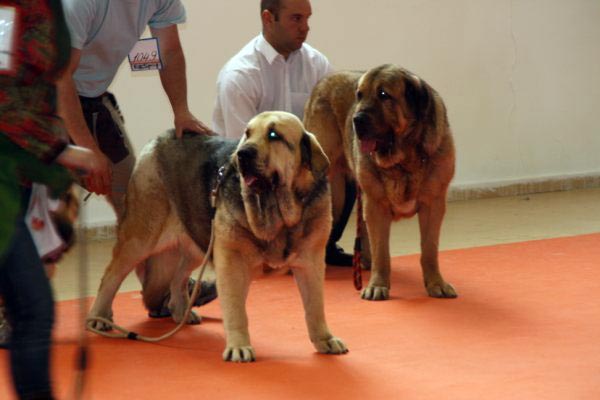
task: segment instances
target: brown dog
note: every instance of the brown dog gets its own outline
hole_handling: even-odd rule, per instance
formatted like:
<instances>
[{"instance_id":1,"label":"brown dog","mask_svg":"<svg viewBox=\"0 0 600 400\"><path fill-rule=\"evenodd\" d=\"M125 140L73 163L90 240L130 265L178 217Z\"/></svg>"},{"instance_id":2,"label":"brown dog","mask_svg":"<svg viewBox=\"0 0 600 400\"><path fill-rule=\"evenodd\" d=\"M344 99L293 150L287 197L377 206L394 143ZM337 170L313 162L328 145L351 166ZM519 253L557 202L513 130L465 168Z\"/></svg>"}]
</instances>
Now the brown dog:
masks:
<instances>
[{"instance_id":1,"label":"brown dog","mask_svg":"<svg viewBox=\"0 0 600 400\"><path fill-rule=\"evenodd\" d=\"M433 297L457 297L454 288L442 278L438 263L438 247L441 224L445 213L447 189L454 173L455 150L444 104L438 93L420 78L404 69L391 65L383 65L363 73L341 72L324 79L315 88L305 110L305 127L316 135L331 163L330 175L334 219L338 217L344 200L343 185L346 178L356 179L364 195L364 217L369 239L363 247L366 256L371 258L371 277L368 285L361 293L362 299L381 300L389 298L390 278L390 263L389 240L391 222L418 213L421 236L421 262L425 284L428 294Z\"/></svg>"},{"instance_id":2,"label":"brown dog","mask_svg":"<svg viewBox=\"0 0 600 400\"><path fill-rule=\"evenodd\" d=\"M118 228L118 238L111 262L106 270L95 302L90 312L90 317L112 318L111 303L123 279L136 265L150 256L166 249L179 248L184 257L177 270L167 272L168 266L160 266L162 283L147 285L144 296L162 298L163 292L151 293L153 288L170 287L169 308L174 319L179 322L183 319L188 300L187 283L191 270L199 264L207 250L212 226L215 235L212 261L216 274L219 297L222 309L227 342L223 356L226 361L252 362L255 357L250 341L245 303L252 277L261 272L264 265L276 268L291 268L302 296L310 339L318 352L338 354L347 352L345 344L331 334L325 321L323 296L325 247L331 225L331 206L327 178L328 160L313 135L305 131L300 120L290 113L271 112L259 114L249 122L245 136L238 143L218 137L201 135L186 135L183 140L176 139L173 132L159 138L145 147L132 176L127 193L127 211ZM215 215L212 221L211 192L218 184ZM96 321L90 323L96 329L109 329L106 324ZM193 313L187 323L198 323L198 317Z\"/></svg>"}]
</instances>

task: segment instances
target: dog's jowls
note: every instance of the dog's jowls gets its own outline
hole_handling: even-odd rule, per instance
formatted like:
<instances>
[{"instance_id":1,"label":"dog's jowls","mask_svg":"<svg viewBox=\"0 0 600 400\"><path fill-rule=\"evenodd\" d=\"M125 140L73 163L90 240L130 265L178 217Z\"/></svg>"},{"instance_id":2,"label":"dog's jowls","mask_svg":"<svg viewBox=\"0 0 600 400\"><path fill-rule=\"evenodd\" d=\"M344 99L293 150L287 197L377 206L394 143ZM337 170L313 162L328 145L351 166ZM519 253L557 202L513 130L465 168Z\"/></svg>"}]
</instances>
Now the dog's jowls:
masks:
<instances>
[{"instance_id":1,"label":"dog's jowls","mask_svg":"<svg viewBox=\"0 0 600 400\"><path fill-rule=\"evenodd\" d=\"M323 291L325 265L324 260L325 247L331 225L331 205L327 178L328 160L313 135L305 131L299 119L288 113L272 112L258 115L249 123L244 137L237 143L217 137L186 135L183 140L177 140L172 132L153 141L145 148L131 179L127 195L127 211L118 228L118 237L112 260L105 273L90 316L112 317L111 302L123 279L135 266L151 255L167 249L178 248L186 257L177 269L168 271L169 266L155 266L166 272L159 275L162 281L152 287L169 287L171 293L169 307L175 321L181 321L188 301L187 280L191 270L197 266L206 252L212 227L215 235L212 262L215 270L226 335L225 361L254 361L255 357L250 341L245 303L252 277L261 272L264 266L290 268L298 285L304 305L310 339L319 352L338 354L348 352L343 342L331 334L325 321ZM216 201L216 215L211 222L210 192L215 187L220 167L224 167ZM195 323L198 317L193 314L187 322ZM96 322L94 327L108 329L104 324Z\"/></svg>"},{"instance_id":2,"label":"dog's jowls","mask_svg":"<svg viewBox=\"0 0 600 400\"><path fill-rule=\"evenodd\" d=\"M442 278L438 263L438 248L440 231L446 207L446 193L454 173L455 150L444 104L439 94L420 78L402 68L391 65L383 65L362 73L340 72L322 80L315 88L305 110L305 127L316 135L331 163L330 176L334 220L338 216L344 201L343 187L346 179L356 179L363 193L364 206L363 214L366 225L363 251L372 269L370 281L360 295L366 300L382 300L389 298L390 280L390 262L389 239L391 222L418 214L421 237L421 262L425 286L431 297L457 297L454 288Z\"/></svg>"}]
</instances>

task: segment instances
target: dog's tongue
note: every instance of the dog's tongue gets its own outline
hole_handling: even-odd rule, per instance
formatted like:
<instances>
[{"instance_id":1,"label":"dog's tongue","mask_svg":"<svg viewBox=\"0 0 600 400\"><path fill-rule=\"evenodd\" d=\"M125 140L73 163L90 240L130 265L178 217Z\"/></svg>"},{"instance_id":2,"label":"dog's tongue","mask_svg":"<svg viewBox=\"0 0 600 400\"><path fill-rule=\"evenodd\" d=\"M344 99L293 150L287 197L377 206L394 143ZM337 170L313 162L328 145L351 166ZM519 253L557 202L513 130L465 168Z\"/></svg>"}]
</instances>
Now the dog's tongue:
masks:
<instances>
[{"instance_id":1,"label":"dog's tongue","mask_svg":"<svg viewBox=\"0 0 600 400\"><path fill-rule=\"evenodd\" d=\"M370 153L376 150L377 143L376 140L371 139L367 139L365 140L361 140L360 142L360 146L361 152L366 153Z\"/></svg>"},{"instance_id":2,"label":"dog's tongue","mask_svg":"<svg viewBox=\"0 0 600 400\"><path fill-rule=\"evenodd\" d=\"M250 187L257 181L257 177L253 175L247 175L249 176L244 176L244 181L247 186Z\"/></svg>"}]
</instances>

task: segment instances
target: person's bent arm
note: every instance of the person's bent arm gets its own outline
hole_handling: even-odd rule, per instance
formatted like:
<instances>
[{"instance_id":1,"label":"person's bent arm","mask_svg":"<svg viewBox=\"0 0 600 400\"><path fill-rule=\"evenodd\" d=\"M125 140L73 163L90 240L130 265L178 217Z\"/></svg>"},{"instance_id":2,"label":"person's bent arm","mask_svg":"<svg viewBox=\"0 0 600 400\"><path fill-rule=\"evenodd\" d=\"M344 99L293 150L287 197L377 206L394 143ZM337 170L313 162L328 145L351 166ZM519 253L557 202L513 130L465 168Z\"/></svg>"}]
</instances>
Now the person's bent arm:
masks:
<instances>
[{"instance_id":1,"label":"person's bent arm","mask_svg":"<svg viewBox=\"0 0 600 400\"><path fill-rule=\"evenodd\" d=\"M101 159L95 153L88 149L83 147L72 145L67 145L65 149L59 155L56 159L56 162L68 168L76 171L86 176L99 173L101 163Z\"/></svg>"},{"instance_id":2,"label":"person's bent arm","mask_svg":"<svg viewBox=\"0 0 600 400\"><path fill-rule=\"evenodd\" d=\"M70 61L67 68L56 83L57 89L58 109L58 113L63 120L68 133L72 141L77 145L88 149L93 152L98 165L92 169L90 175L86 178L85 185L88 190L98 194L106 194L110 192L111 176L110 161L100 150L86 124L73 77L73 75L79 64L81 54L81 50L72 48Z\"/></svg>"},{"instance_id":3,"label":"person's bent arm","mask_svg":"<svg viewBox=\"0 0 600 400\"><path fill-rule=\"evenodd\" d=\"M172 25L164 28L151 28L152 35L158 39L159 43L163 68L160 72L161 83L168 97L174 113L174 121L177 137L181 137L183 130L188 130L200 133L206 134L210 133L210 129L193 115L188 108L187 93L186 64L176 25Z\"/></svg>"}]
</instances>

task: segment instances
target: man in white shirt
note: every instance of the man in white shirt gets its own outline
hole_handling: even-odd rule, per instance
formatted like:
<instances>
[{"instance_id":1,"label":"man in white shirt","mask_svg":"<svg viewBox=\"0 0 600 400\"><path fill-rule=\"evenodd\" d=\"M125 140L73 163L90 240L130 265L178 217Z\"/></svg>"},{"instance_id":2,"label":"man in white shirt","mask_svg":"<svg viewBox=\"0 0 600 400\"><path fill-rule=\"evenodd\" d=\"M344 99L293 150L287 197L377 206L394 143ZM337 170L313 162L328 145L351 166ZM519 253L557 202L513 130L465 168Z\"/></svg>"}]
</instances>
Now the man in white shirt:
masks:
<instances>
[{"instance_id":1,"label":"man in white shirt","mask_svg":"<svg viewBox=\"0 0 600 400\"><path fill-rule=\"evenodd\" d=\"M322 78L334 70L325 56L304 42L309 32L308 19L311 14L311 6L309 0L261 0L262 33L253 39L237 54L227 62L220 72L217 81L217 98L213 116L213 130L224 136L237 139L243 135L247 122L257 114L264 111L279 110L291 112L302 119L304 105L316 83Z\"/></svg>"},{"instance_id":2,"label":"man in white shirt","mask_svg":"<svg viewBox=\"0 0 600 400\"><path fill-rule=\"evenodd\" d=\"M302 119L305 103L317 82L334 71L327 58L317 50L305 43L309 30L308 20L312 13L310 0L261 0L262 33L253 39L225 64L219 74L217 81L217 97L213 117L213 130L226 137L237 139L243 136L248 121L257 114L264 111L277 110L290 112ZM336 243L340 238L353 204L355 190L354 185L347 185L345 210L334 227L328 244L326 260L328 264L350 266L352 262L352 256L344 252Z\"/></svg>"}]
</instances>

